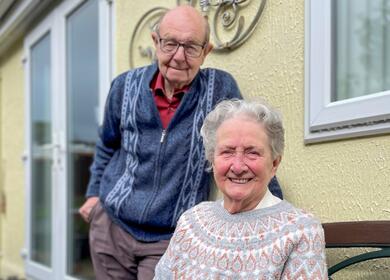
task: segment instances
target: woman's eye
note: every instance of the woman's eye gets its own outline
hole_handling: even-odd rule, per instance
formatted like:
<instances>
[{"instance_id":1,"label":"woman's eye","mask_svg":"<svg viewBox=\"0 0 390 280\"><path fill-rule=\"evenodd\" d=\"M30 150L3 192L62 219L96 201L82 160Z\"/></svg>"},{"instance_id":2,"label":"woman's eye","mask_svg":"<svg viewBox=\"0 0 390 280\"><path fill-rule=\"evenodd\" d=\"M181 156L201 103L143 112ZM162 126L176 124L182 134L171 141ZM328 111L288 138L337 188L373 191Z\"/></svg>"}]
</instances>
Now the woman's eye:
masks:
<instances>
[{"instance_id":1,"label":"woman's eye","mask_svg":"<svg viewBox=\"0 0 390 280\"><path fill-rule=\"evenodd\" d=\"M259 152L255 151L248 151L246 154L250 157L256 157L260 155Z\"/></svg>"}]
</instances>

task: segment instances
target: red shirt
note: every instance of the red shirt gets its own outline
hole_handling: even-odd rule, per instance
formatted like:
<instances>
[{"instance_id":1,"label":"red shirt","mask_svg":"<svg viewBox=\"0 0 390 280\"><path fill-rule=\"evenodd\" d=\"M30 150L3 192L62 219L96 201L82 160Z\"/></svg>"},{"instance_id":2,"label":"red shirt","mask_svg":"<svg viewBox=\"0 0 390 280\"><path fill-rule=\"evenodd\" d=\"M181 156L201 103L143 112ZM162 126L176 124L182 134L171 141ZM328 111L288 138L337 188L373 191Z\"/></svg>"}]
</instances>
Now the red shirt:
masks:
<instances>
[{"instance_id":1,"label":"red shirt","mask_svg":"<svg viewBox=\"0 0 390 280\"><path fill-rule=\"evenodd\" d=\"M153 78L153 79L150 85L154 98L157 108L160 114L160 117L164 130L168 125L180 103L185 93L189 91L189 86L186 86L180 89L175 89L173 94L172 99L168 99L165 94L164 85L164 79L160 72Z\"/></svg>"}]
</instances>

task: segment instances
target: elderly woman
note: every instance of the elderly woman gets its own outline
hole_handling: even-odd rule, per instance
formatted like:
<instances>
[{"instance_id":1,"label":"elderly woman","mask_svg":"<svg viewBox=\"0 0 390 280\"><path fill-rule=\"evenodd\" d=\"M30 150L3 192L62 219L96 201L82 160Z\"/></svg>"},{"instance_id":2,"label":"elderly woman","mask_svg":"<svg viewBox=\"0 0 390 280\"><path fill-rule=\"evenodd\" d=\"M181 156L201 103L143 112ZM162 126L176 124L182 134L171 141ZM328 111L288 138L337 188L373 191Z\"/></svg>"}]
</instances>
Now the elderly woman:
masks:
<instances>
[{"instance_id":1,"label":"elderly woman","mask_svg":"<svg viewBox=\"0 0 390 280\"><path fill-rule=\"evenodd\" d=\"M325 260L323 230L320 222L307 212L296 208L286 201L273 196L267 188L268 183L275 174L280 163L284 147L284 131L281 119L278 113L263 103L238 100L222 101L206 118L201 131L203 137L207 158L213 170L216 185L223 195L223 201L203 202L189 210L182 215L166 252L156 267L156 279L327 279L327 272Z\"/></svg>"}]
</instances>

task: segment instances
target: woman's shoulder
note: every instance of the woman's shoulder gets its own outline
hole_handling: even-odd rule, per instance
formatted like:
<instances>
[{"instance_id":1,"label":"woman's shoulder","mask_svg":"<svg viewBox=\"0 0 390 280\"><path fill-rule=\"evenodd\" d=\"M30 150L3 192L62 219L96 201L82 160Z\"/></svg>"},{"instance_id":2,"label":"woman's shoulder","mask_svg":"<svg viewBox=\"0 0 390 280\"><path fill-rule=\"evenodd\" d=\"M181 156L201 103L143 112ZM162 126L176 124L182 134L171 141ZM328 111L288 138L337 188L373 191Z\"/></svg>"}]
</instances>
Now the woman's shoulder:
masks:
<instances>
[{"instance_id":1,"label":"woman's shoulder","mask_svg":"<svg viewBox=\"0 0 390 280\"><path fill-rule=\"evenodd\" d=\"M180 217L177 223L177 227L176 230L180 230L188 228L193 228L194 225L203 224L206 220L206 222L215 217L215 212L216 202L212 201L205 201L207 202L202 202L185 211Z\"/></svg>"},{"instance_id":2,"label":"woman's shoulder","mask_svg":"<svg viewBox=\"0 0 390 280\"><path fill-rule=\"evenodd\" d=\"M292 223L296 223L300 225L301 226L321 226L321 222L320 221L315 215L308 211L303 208L299 208L286 201L282 201L285 202L281 205L285 212L283 215L285 215L286 220L287 220Z\"/></svg>"},{"instance_id":3,"label":"woman's shoulder","mask_svg":"<svg viewBox=\"0 0 390 280\"><path fill-rule=\"evenodd\" d=\"M205 212L209 211L212 209L213 209L217 208L218 204L218 201L204 201L192 207L185 211L182 215L184 216L189 215L193 215L194 213Z\"/></svg>"},{"instance_id":4,"label":"woman's shoulder","mask_svg":"<svg viewBox=\"0 0 390 280\"><path fill-rule=\"evenodd\" d=\"M218 202L216 201L204 201L190 208L184 212L183 213L180 217L178 223L179 224L183 223L185 221L189 222L194 222L194 218L196 220L202 219L204 217L208 217L213 216L213 214L218 207Z\"/></svg>"}]
</instances>

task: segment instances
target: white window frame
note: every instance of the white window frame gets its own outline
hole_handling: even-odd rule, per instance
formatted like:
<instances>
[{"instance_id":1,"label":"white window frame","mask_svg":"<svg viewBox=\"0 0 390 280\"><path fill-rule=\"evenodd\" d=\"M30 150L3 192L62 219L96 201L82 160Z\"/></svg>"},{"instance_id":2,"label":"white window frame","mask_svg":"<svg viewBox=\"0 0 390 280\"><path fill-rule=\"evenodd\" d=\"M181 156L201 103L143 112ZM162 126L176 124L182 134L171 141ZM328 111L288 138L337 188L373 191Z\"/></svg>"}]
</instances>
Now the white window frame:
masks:
<instances>
[{"instance_id":1,"label":"white window frame","mask_svg":"<svg viewBox=\"0 0 390 280\"><path fill-rule=\"evenodd\" d=\"M304 137L305 143L312 143L363 136L382 134L390 132L390 90L359 97L333 102L331 100L331 92L332 88L331 81L332 59L331 48L332 44L331 23L331 0L309 0L305 2L305 132Z\"/></svg>"}]
</instances>

